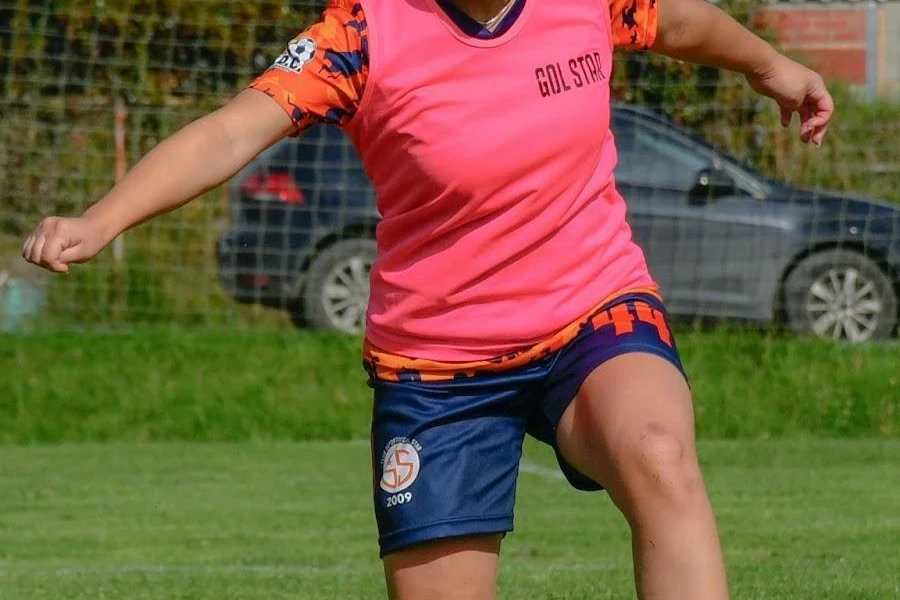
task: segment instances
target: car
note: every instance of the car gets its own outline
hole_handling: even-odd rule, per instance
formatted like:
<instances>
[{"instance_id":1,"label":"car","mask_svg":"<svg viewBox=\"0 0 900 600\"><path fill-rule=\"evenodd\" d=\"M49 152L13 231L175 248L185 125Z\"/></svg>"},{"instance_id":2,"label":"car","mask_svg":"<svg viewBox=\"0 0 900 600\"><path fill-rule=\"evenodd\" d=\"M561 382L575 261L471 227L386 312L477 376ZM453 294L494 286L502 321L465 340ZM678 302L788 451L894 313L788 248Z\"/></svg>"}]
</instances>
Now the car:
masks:
<instances>
[{"instance_id":1,"label":"car","mask_svg":"<svg viewBox=\"0 0 900 600\"><path fill-rule=\"evenodd\" d=\"M335 127L318 124L297 137L286 138L258 156L229 182L231 228L218 238L217 253L219 280L229 295L240 303L257 303L286 310L295 324L352 333L361 329L368 300L369 272L376 255L375 228L380 219L375 203L375 194L357 154L345 135Z\"/></svg>"},{"instance_id":2,"label":"car","mask_svg":"<svg viewBox=\"0 0 900 600\"><path fill-rule=\"evenodd\" d=\"M628 203L628 218L635 240L640 244L673 316L782 324L799 333L856 343L896 335L900 286L900 206L883 201L824 190L805 189L775 181L654 112L628 104L616 104L611 125L620 155L615 182ZM231 181L232 226L217 241L220 280L231 297L242 302L256 302L286 309L296 324L357 334L363 326L368 296L368 275L377 253L373 235L379 220L374 192L358 156L341 130L321 124L298 137L285 139L253 161Z\"/></svg>"}]
</instances>

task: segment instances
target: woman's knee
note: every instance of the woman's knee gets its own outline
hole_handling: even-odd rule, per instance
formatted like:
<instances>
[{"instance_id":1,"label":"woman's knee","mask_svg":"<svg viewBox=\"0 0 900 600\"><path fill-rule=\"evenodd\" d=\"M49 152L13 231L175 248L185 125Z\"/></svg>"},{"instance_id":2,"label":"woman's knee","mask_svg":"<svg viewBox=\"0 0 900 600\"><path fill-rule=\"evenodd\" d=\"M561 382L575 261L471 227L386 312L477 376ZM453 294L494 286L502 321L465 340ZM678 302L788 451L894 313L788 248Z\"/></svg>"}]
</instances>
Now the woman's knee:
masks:
<instances>
[{"instance_id":1,"label":"woman's knee","mask_svg":"<svg viewBox=\"0 0 900 600\"><path fill-rule=\"evenodd\" d=\"M444 539L417 545L384 557L384 564L389 596L393 600L417 600L423 598L438 600L493 600L495 596L499 553L502 535L498 533Z\"/></svg>"},{"instance_id":2,"label":"woman's knee","mask_svg":"<svg viewBox=\"0 0 900 600\"><path fill-rule=\"evenodd\" d=\"M619 483L626 500L633 504L652 504L658 507L667 506L674 510L687 509L699 498L704 497L705 492L694 446L693 439L685 439L659 422L647 421L624 436L618 448L613 451Z\"/></svg>"}]
</instances>

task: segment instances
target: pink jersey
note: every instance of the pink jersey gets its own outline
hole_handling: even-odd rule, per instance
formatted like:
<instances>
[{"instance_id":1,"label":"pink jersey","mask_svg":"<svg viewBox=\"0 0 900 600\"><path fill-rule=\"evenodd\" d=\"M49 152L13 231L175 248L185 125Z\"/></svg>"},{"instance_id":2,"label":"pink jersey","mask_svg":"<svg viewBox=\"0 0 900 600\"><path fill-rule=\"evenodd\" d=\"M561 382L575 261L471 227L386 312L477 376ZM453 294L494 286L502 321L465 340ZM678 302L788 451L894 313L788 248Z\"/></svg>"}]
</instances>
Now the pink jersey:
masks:
<instances>
[{"instance_id":1,"label":"pink jersey","mask_svg":"<svg viewBox=\"0 0 900 600\"><path fill-rule=\"evenodd\" d=\"M398 355L445 361L467 361L496 357L541 342L577 320L606 297L626 289L652 285L642 252L632 241L624 203L613 182L616 153L610 129L610 77L613 47L609 3L599 0L527 0L512 27L496 39L480 39L466 35L433 0L365 0L370 62L365 92L356 114L346 125L376 189L382 220L377 231L379 257L373 268L366 339L377 348Z\"/></svg>"}]
</instances>

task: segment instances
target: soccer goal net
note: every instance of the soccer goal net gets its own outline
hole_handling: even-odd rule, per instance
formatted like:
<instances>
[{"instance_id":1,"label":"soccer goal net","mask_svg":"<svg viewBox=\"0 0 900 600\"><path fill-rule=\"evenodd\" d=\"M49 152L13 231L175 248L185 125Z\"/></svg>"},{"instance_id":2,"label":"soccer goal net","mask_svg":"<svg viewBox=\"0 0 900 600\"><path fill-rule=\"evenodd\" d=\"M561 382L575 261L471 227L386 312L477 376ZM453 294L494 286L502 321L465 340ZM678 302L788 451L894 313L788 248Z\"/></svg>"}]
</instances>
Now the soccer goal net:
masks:
<instances>
[{"instance_id":1,"label":"soccer goal net","mask_svg":"<svg viewBox=\"0 0 900 600\"><path fill-rule=\"evenodd\" d=\"M31 327L112 328L165 323L219 327L294 326L358 331L363 320L378 217L375 196L356 153L339 129L323 126L277 144L231 181L183 208L129 231L89 265L78 266L68 277L48 277L17 258L23 240L44 215L75 215L100 198L148 150L178 128L221 105L274 62L292 38L318 17L323 3L279 0L103 0L0 0L0 326L7 331ZM621 156L616 178L629 206L631 224L673 313L689 317L782 323L828 337L861 340L889 334L896 327L900 218L892 210L900 198L900 104L891 93L889 65L900 63L900 3L878 4L874 30L868 4L829 5L732 2L720 5L801 60L826 68L840 109L824 147L810 148L779 126L776 105L754 94L740 76L663 59L650 53L618 52L610 83L615 103L612 126ZM561 72L535 85L566 85Z\"/></svg>"}]
</instances>

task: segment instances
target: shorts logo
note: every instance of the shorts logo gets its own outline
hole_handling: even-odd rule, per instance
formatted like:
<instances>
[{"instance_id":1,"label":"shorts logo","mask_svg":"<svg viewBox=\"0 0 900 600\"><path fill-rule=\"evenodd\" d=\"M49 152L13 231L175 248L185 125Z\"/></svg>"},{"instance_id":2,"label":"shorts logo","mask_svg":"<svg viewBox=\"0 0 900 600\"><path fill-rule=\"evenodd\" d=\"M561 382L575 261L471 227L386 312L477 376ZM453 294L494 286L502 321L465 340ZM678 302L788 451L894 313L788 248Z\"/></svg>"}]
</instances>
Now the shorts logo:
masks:
<instances>
[{"instance_id":1,"label":"shorts logo","mask_svg":"<svg viewBox=\"0 0 900 600\"><path fill-rule=\"evenodd\" d=\"M382 455L382 476L380 482L381 489L390 494L394 494L410 487L416 479L420 470L420 460L419 453L421 446L417 441L406 438L393 438L388 444Z\"/></svg>"},{"instance_id":2,"label":"shorts logo","mask_svg":"<svg viewBox=\"0 0 900 600\"><path fill-rule=\"evenodd\" d=\"M313 60L317 51L317 45L314 39L303 37L290 42L287 49L275 60L274 67L293 73L299 74L307 64Z\"/></svg>"}]
</instances>

